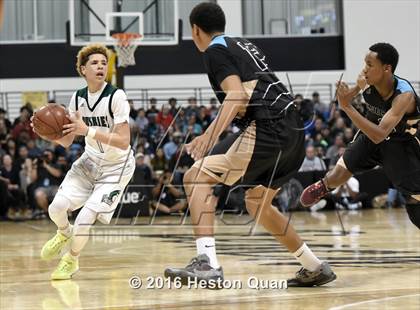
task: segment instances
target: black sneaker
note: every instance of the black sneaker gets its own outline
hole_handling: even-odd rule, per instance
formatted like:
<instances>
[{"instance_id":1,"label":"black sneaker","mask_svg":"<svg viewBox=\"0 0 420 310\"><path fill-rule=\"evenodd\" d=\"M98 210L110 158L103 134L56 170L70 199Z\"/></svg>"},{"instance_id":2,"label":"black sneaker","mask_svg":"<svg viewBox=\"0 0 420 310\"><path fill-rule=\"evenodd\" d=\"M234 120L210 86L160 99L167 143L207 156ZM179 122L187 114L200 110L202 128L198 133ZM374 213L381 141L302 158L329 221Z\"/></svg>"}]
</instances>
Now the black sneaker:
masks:
<instances>
[{"instance_id":1,"label":"black sneaker","mask_svg":"<svg viewBox=\"0 0 420 310\"><path fill-rule=\"evenodd\" d=\"M224 279L222 266L216 269L211 267L209 262L209 258L205 253L193 258L188 265L184 268L166 268L163 275L173 281L177 278L179 278L182 284L185 285L193 286L197 283L203 283L208 284L208 288L222 288L221 285Z\"/></svg>"},{"instance_id":2,"label":"black sneaker","mask_svg":"<svg viewBox=\"0 0 420 310\"><path fill-rule=\"evenodd\" d=\"M304 268L302 268L296 273L296 277L292 279L287 279L288 287L305 287L318 286L323 285L332 281L337 278L336 274L332 270L327 262L323 262L318 270L312 272Z\"/></svg>"}]
</instances>

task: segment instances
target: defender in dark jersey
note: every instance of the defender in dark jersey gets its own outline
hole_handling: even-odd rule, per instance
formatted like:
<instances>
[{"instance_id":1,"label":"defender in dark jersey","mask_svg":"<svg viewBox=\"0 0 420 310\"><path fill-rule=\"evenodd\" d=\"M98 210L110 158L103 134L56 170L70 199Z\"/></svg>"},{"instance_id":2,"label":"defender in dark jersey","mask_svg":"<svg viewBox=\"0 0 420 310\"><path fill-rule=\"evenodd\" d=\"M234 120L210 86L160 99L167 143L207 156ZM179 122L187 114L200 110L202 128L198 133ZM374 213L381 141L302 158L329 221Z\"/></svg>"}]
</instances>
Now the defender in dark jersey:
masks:
<instances>
[{"instance_id":1,"label":"defender in dark jersey","mask_svg":"<svg viewBox=\"0 0 420 310\"><path fill-rule=\"evenodd\" d=\"M299 169L305 156L303 123L288 90L269 69L266 57L260 49L245 39L229 37L223 34L225 27L224 13L218 5L213 3L202 3L195 7L191 13L190 18L193 39L198 49L203 52L205 65L210 82L222 106L216 118L203 135L199 136L186 146L188 151L196 161L192 168L185 173L184 182L191 213L198 254L186 268L167 268L164 275L173 279L179 277L183 284L194 278L205 281L211 289L221 287L213 281L223 281L223 272L217 261L213 228L215 207L217 199L213 194L214 185L221 183L233 186L237 184L246 188L246 206L249 213L295 256L302 266L295 278L288 281L288 286L309 286L320 285L333 281L336 277L326 262L321 262L302 241L288 221L271 203L280 186L288 180ZM218 143L219 136L234 119L241 130Z\"/></svg>"},{"instance_id":2,"label":"defender in dark jersey","mask_svg":"<svg viewBox=\"0 0 420 310\"><path fill-rule=\"evenodd\" d=\"M305 206L309 206L320 200L328 191L345 183L353 174L371 169L378 165L383 167L387 176L396 188L403 193L406 198L406 209L412 223L420 229L420 129L420 99L409 82L393 74L398 62L398 53L394 47L386 43L378 43L370 47L365 59L366 65L358 80L357 85L351 89L343 82L337 85L338 89L337 93L340 106L360 130L339 161L332 171L323 179L305 189L301 196L301 203ZM364 89L363 96L367 105L367 112L366 117L362 116L350 103L353 97Z\"/></svg>"}]
</instances>

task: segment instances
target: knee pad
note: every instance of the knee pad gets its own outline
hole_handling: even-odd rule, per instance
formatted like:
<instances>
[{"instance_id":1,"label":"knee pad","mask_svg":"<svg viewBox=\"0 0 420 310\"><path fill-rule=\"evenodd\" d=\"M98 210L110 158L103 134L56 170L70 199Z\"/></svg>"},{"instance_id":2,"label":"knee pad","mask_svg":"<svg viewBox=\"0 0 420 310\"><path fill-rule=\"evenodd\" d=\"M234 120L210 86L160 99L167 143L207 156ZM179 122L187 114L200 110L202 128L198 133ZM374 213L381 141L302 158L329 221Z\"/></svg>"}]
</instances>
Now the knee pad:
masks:
<instances>
[{"instance_id":1,"label":"knee pad","mask_svg":"<svg viewBox=\"0 0 420 310\"><path fill-rule=\"evenodd\" d=\"M61 195L56 195L53 200L51 204L49 205L48 210L49 214L58 214L63 212L67 212L71 207L72 205L69 199L68 199Z\"/></svg>"},{"instance_id":2,"label":"knee pad","mask_svg":"<svg viewBox=\"0 0 420 310\"><path fill-rule=\"evenodd\" d=\"M420 229L420 202L411 204L406 203L406 210L411 221L416 227Z\"/></svg>"}]
</instances>

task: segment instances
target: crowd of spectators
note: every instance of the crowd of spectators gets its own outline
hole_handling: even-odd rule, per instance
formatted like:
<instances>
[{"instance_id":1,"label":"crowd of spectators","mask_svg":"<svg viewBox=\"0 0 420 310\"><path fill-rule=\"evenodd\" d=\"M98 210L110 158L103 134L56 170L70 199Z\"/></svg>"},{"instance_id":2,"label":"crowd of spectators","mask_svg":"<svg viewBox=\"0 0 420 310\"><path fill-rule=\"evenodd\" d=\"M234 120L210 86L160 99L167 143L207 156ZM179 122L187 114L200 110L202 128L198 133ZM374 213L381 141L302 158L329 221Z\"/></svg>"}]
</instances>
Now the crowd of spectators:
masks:
<instances>
[{"instance_id":1,"label":"crowd of spectators","mask_svg":"<svg viewBox=\"0 0 420 310\"><path fill-rule=\"evenodd\" d=\"M187 204L180 202L179 197L182 193L182 176L194 161L180 146L204 132L217 115L219 104L214 97L208 102L198 103L196 98L192 97L181 107L176 98L170 98L165 102L158 102L154 97L143 107L137 108L130 100L130 112L131 144L135 150L137 167L132 183L154 185L151 195L151 206L157 208L162 213L182 212ZM76 139L74 144L66 149L59 145L41 139L31 130L30 119L33 112L31 105L26 103L20 110L20 114L13 122L7 118L7 112L0 108L0 218L14 220L45 217L48 207L66 173L70 166L83 152L83 138ZM324 171L334 166L344 151L346 146L354 137L356 130L344 113L339 110L336 102L322 102L318 93L314 92L311 99L296 94L295 101L305 122L306 146L306 156L300 171ZM354 106L363 113L364 106L360 96L354 100ZM222 137L239 129L231 125ZM167 198L160 206L157 202L162 195L162 190ZM169 186L161 187L172 183L173 189Z\"/></svg>"}]
</instances>

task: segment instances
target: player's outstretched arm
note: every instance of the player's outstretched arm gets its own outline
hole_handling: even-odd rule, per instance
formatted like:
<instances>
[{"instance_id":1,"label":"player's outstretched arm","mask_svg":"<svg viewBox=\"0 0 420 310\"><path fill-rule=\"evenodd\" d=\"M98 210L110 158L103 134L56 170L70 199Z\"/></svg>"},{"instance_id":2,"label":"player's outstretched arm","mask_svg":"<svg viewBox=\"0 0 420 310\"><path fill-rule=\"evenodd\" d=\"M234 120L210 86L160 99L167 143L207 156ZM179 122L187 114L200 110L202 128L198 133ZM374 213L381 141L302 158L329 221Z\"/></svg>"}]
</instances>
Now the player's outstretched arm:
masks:
<instances>
[{"instance_id":1,"label":"player's outstretched arm","mask_svg":"<svg viewBox=\"0 0 420 310\"><path fill-rule=\"evenodd\" d=\"M221 87L226 94L224 101L216 117L204 133L200 136L196 138L190 143L186 145L187 152L191 155L193 159L197 160L201 158L214 146L222 132L226 129L238 113L240 111L244 110L249 100L249 97L243 87L240 77L236 75L231 75L222 80Z\"/></svg>"},{"instance_id":2,"label":"player's outstretched arm","mask_svg":"<svg viewBox=\"0 0 420 310\"><path fill-rule=\"evenodd\" d=\"M345 83L341 82L338 86L337 96L341 109L347 114L354 124L357 127L365 134L366 134L371 141L377 144L385 140L401 120L405 114L413 111L415 107L415 99L413 93L409 92L398 95L393 101L391 109L386 113L378 125L370 121L361 115L351 104L349 92L351 91Z\"/></svg>"}]
</instances>

